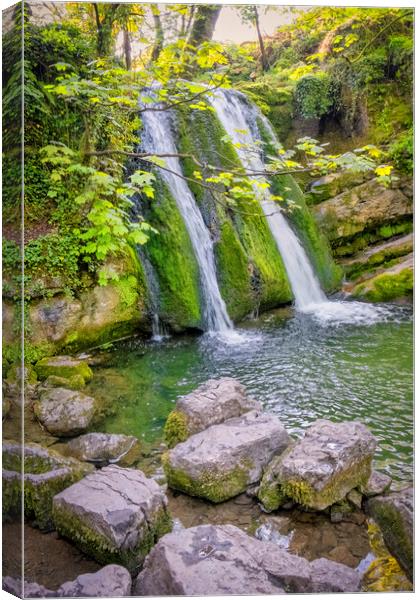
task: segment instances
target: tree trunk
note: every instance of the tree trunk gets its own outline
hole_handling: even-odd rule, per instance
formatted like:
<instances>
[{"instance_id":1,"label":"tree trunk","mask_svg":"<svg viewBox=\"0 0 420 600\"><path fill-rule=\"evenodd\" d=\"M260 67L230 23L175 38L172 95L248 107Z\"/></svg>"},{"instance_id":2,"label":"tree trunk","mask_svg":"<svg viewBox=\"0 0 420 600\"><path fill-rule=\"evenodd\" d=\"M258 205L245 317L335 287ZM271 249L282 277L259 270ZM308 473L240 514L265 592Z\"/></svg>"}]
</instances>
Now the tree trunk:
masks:
<instances>
[{"instance_id":1,"label":"tree trunk","mask_svg":"<svg viewBox=\"0 0 420 600\"><path fill-rule=\"evenodd\" d=\"M120 4L102 5L105 12L104 16L101 20L97 3L92 4L94 8L97 31L97 53L99 57L106 57L111 53L112 39L112 27Z\"/></svg>"},{"instance_id":2,"label":"tree trunk","mask_svg":"<svg viewBox=\"0 0 420 600\"><path fill-rule=\"evenodd\" d=\"M262 35L260 30L258 10L256 6L254 6L254 20L257 32L258 39L259 43L261 58L261 63L263 72L267 71L269 67L266 55L264 43Z\"/></svg>"},{"instance_id":3,"label":"tree trunk","mask_svg":"<svg viewBox=\"0 0 420 600\"><path fill-rule=\"evenodd\" d=\"M132 63L131 52L131 43L129 34L128 30L124 27L123 34L123 43L125 60L126 64L126 68L127 70L131 70Z\"/></svg>"},{"instance_id":4,"label":"tree trunk","mask_svg":"<svg viewBox=\"0 0 420 600\"><path fill-rule=\"evenodd\" d=\"M152 61L156 61L158 59L161 52L163 48L164 42L164 32L161 21L159 11L155 9L154 11L152 8L153 15L155 34L155 39L151 59Z\"/></svg>"},{"instance_id":5,"label":"tree trunk","mask_svg":"<svg viewBox=\"0 0 420 600\"><path fill-rule=\"evenodd\" d=\"M194 19L188 41L189 44L196 47L206 41L210 41L212 38L218 17L221 11L222 5L197 5Z\"/></svg>"}]
</instances>

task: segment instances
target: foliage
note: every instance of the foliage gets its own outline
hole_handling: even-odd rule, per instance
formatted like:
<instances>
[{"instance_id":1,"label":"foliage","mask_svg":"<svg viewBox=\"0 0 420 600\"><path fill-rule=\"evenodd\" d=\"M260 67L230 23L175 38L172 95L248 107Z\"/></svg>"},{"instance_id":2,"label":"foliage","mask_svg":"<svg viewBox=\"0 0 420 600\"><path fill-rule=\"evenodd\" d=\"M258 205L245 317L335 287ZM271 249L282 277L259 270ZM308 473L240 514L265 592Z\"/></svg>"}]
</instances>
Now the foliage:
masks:
<instances>
[{"instance_id":1,"label":"foliage","mask_svg":"<svg viewBox=\"0 0 420 600\"><path fill-rule=\"evenodd\" d=\"M332 105L332 98L330 92L330 83L329 79L325 73L321 72L317 74L311 74L301 77L297 83L295 90L295 99L298 113L305 118L319 118L324 115L327 114Z\"/></svg>"}]
</instances>

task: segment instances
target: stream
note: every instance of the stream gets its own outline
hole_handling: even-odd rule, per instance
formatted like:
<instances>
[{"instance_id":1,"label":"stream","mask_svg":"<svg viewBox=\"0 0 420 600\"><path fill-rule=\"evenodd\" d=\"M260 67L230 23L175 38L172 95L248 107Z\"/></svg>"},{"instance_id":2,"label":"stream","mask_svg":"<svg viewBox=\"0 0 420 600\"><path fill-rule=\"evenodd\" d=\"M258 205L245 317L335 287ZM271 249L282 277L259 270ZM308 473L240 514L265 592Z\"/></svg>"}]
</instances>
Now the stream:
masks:
<instances>
[{"instance_id":1,"label":"stream","mask_svg":"<svg viewBox=\"0 0 420 600\"><path fill-rule=\"evenodd\" d=\"M108 353L106 364L95 368L95 375L88 392L112 405L112 412L97 426L97 430L134 435L153 446L159 446L165 421L179 396L187 394L207 379L228 376L237 377L254 398L262 402L264 409L277 415L292 435L299 436L317 417L338 421L358 419L370 428L379 441L374 466L399 481L412 481L413 441L412 319L411 309L405 306L389 305L376 306L372 313L368 312L369 305L364 305L363 319L334 319L334 311L347 316L360 303L328 302L324 313L318 314L296 312L290 307L277 310L241 324L231 337L207 334L201 336L187 335L165 339L159 342L135 340L116 346Z\"/></svg>"}]
</instances>

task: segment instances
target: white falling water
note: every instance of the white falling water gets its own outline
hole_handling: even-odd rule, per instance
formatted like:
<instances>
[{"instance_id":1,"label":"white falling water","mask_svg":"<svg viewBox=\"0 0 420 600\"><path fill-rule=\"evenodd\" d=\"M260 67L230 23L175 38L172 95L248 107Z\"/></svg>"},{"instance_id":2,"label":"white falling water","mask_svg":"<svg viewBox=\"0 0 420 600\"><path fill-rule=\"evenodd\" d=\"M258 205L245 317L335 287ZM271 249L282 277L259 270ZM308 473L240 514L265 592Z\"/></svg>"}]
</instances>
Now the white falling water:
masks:
<instances>
[{"instance_id":1,"label":"white falling water","mask_svg":"<svg viewBox=\"0 0 420 600\"><path fill-rule=\"evenodd\" d=\"M315 275L313 269L302 245L276 203L269 199L269 195L262 190L256 189L256 193L260 196L260 202L264 213L267 217L268 223L284 263L295 299L295 305L297 309L303 309L310 305L321 303L327 300ZM238 93L228 90L220 90L209 99L221 122L234 144L242 144L242 147L237 147L238 154L246 170L259 172L264 171L265 167L262 156L254 151L248 151L259 138L257 132L252 132L250 124L256 123L255 112L253 107L242 101Z\"/></svg>"},{"instance_id":2,"label":"white falling water","mask_svg":"<svg viewBox=\"0 0 420 600\"><path fill-rule=\"evenodd\" d=\"M294 296L296 309L302 312L313 313L321 323L337 322L342 323L372 323L382 319L388 313L386 308L358 302L329 301L322 289L307 255L299 239L276 203L270 200L268 192L256 188L256 195L259 199L273 236L283 260ZM220 89L208 98L224 128L234 144L241 144L235 148L246 171L262 172L265 168L262 153L255 152L255 142L261 142L257 124L257 117L263 120L265 127L275 141L275 135L269 122L254 105L251 105L241 93L233 90Z\"/></svg>"},{"instance_id":3,"label":"white falling water","mask_svg":"<svg viewBox=\"0 0 420 600\"><path fill-rule=\"evenodd\" d=\"M182 175L182 169L178 157L170 157L165 159L165 167L169 170L160 170L160 174L168 186L175 200L188 232L199 269L202 290L203 316L204 325L207 331L220 332L226 332L234 328L227 312L226 306L221 296L217 279L212 240L193 195L184 179L177 175ZM157 154L177 154L177 149L172 132L170 117L165 111L158 112L146 111L142 115L144 130L142 140L145 151ZM182 272L178 275L182 278Z\"/></svg>"}]
</instances>

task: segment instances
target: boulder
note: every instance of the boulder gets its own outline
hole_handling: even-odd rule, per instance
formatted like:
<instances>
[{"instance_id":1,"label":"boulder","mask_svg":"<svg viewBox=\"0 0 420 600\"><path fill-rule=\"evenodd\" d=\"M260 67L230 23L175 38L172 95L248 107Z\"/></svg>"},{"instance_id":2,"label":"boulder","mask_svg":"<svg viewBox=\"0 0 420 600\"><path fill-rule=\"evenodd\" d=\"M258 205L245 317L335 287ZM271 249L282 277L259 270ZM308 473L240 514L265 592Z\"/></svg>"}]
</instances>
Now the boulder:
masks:
<instances>
[{"instance_id":1,"label":"boulder","mask_svg":"<svg viewBox=\"0 0 420 600\"><path fill-rule=\"evenodd\" d=\"M95 573L89 573L80 575L73 581L62 584L55 594L59 597L123 597L131 595L132 580L130 574L127 569L119 565L108 565Z\"/></svg>"},{"instance_id":2,"label":"boulder","mask_svg":"<svg viewBox=\"0 0 420 600\"><path fill-rule=\"evenodd\" d=\"M88 433L72 440L67 444L66 453L82 461L86 461L99 464L116 463L122 466L130 466L139 459L141 451L139 442L136 437L116 434L98 433Z\"/></svg>"},{"instance_id":3,"label":"boulder","mask_svg":"<svg viewBox=\"0 0 420 600\"><path fill-rule=\"evenodd\" d=\"M24 581L24 588L22 591L22 579L10 577L9 576L3 577L3 590L19 597L32 598L59 597L123 597L131 595L132 580L129 571L123 567L118 565L108 565L95 573L89 573L80 575L73 581L67 582L61 585L57 591L48 589L37 583Z\"/></svg>"},{"instance_id":4,"label":"boulder","mask_svg":"<svg viewBox=\"0 0 420 600\"><path fill-rule=\"evenodd\" d=\"M45 380L44 385L48 387L61 387L69 389L76 390L83 388L85 385L85 380L82 375L76 374L68 378L55 375L51 375Z\"/></svg>"},{"instance_id":5,"label":"boulder","mask_svg":"<svg viewBox=\"0 0 420 600\"><path fill-rule=\"evenodd\" d=\"M190 436L204 430L212 425L221 423L231 418L239 416L251 410L261 410L261 404L247 397L245 388L238 380L226 377L217 380L211 379L207 381L193 392L178 400L175 408L169 415L165 427L165 438L170 448L184 441Z\"/></svg>"},{"instance_id":6,"label":"boulder","mask_svg":"<svg viewBox=\"0 0 420 600\"><path fill-rule=\"evenodd\" d=\"M353 297L366 299L372 302L384 302L401 299L406 297L411 298L413 293L414 281L414 255L412 253L402 258L397 264L385 269L380 269L368 278L364 278L353 287L348 287L347 289Z\"/></svg>"},{"instance_id":7,"label":"boulder","mask_svg":"<svg viewBox=\"0 0 420 600\"><path fill-rule=\"evenodd\" d=\"M371 473L371 464L376 445L376 440L369 430L359 422L334 423L322 419L315 422L305 433L304 437L271 462L265 471L258 494L259 499L268 511L276 510L286 502L291 500L310 509L322 510L344 499L347 493L354 488L366 485Z\"/></svg>"},{"instance_id":8,"label":"boulder","mask_svg":"<svg viewBox=\"0 0 420 600\"><path fill-rule=\"evenodd\" d=\"M84 552L103 564L112 562L123 565L131 571L136 571L141 565L143 560L159 537L171 529L171 520L167 508L167 499L161 487L154 481L148 478L139 470L127 469L112 465L95 472L55 496L53 502L53 518L58 532L68 538Z\"/></svg>"},{"instance_id":9,"label":"boulder","mask_svg":"<svg viewBox=\"0 0 420 600\"><path fill-rule=\"evenodd\" d=\"M86 383L93 378L93 373L87 363L81 360L68 356L55 356L53 357L47 357L42 359L37 362L34 368L38 376L41 380L45 380L50 376L69 378L75 375L80 375Z\"/></svg>"},{"instance_id":10,"label":"boulder","mask_svg":"<svg viewBox=\"0 0 420 600\"><path fill-rule=\"evenodd\" d=\"M53 497L59 492L93 471L93 467L72 458L66 458L54 451L33 443L24 445L24 511L27 518L33 520L35 525L44 530L49 530L53 528L52 515L52 505ZM22 447L20 443L4 440L3 445L3 516L20 515L22 488Z\"/></svg>"},{"instance_id":11,"label":"boulder","mask_svg":"<svg viewBox=\"0 0 420 600\"><path fill-rule=\"evenodd\" d=\"M286 592L302 593L314 591L358 591L360 587L360 575L348 567L327 560L311 563L305 559L291 554L271 543L263 542L249 536L241 530L231 525L216 526L210 525L202 525L166 535L160 540L147 558L143 569L135 582L134 594L139 596L196 595L202 596L213 595L245 595L280 594Z\"/></svg>"},{"instance_id":12,"label":"boulder","mask_svg":"<svg viewBox=\"0 0 420 600\"><path fill-rule=\"evenodd\" d=\"M163 455L162 462L169 486L193 496L203 497L213 502L221 502L244 492L248 486L259 481L263 470L275 454L283 451L289 445L289 437L284 427L275 416L255 411L251 411L239 417L230 419L196 434Z\"/></svg>"},{"instance_id":13,"label":"boulder","mask_svg":"<svg viewBox=\"0 0 420 600\"><path fill-rule=\"evenodd\" d=\"M53 435L60 436L73 436L83 432L89 427L96 413L96 404L95 399L78 391L61 388L52 388L50 389L44 389L40 394L39 400L34 403L34 413L43 426Z\"/></svg>"},{"instance_id":14,"label":"boulder","mask_svg":"<svg viewBox=\"0 0 420 600\"><path fill-rule=\"evenodd\" d=\"M6 576L2 578L2 589L7 592L19 598L38 598L57 597L57 592L48 589L37 583L24 581L22 590L22 579Z\"/></svg>"},{"instance_id":15,"label":"boulder","mask_svg":"<svg viewBox=\"0 0 420 600\"><path fill-rule=\"evenodd\" d=\"M373 470L369 479L366 485L361 488L361 491L364 496L369 498L374 496L383 494L388 491L392 483L391 477L383 473Z\"/></svg>"},{"instance_id":16,"label":"boulder","mask_svg":"<svg viewBox=\"0 0 420 600\"><path fill-rule=\"evenodd\" d=\"M409 579L413 582L413 488L410 487L397 492L393 492L383 496L376 496L368 500L366 504L366 508L369 515L374 519L381 529L384 541L390 552L397 560Z\"/></svg>"}]
</instances>

